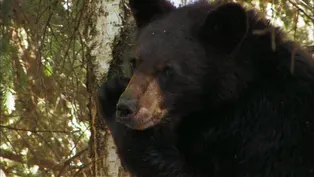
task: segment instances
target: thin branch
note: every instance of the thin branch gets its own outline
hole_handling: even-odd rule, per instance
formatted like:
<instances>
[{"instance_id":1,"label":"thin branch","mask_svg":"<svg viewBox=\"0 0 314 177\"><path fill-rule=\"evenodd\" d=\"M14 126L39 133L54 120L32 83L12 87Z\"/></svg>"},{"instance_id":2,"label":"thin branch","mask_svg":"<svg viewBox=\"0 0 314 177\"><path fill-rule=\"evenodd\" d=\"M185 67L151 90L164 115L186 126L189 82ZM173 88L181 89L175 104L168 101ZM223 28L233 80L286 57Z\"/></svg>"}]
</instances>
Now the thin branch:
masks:
<instances>
[{"instance_id":1,"label":"thin branch","mask_svg":"<svg viewBox=\"0 0 314 177\"><path fill-rule=\"evenodd\" d=\"M52 1L49 5L48 4L42 12L40 12L35 21L35 24L37 24L40 19L43 15L51 6L55 6L58 2L58 0L54 0L56 1Z\"/></svg>"},{"instance_id":2,"label":"thin branch","mask_svg":"<svg viewBox=\"0 0 314 177\"><path fill-rule=\"evenodd\" d=\"M85 152L89 149L87 148L86 148L82 150L72 157L68 159L62 163L59 163L55 161L51 160L34 158L26 160L26 156L24 159L23 155L18 154L5 149L0 148L0 157L7 159L24 164L35 165L36 165L42 168L46 168L54 170L58 170L63 171L66 166L72 161L76 158L80 156Z\"/></svg>"},{"instance_id":3,"label":"thin branch","mask_svg":"<svg viewBox=\"0 0 314 177\"><path fill-rule=\"evenodd\" d=\"M44 159L40 159L36 158L37 159L31 159L27 160L23 158L23 156L12 152L8 150L2 149L0 149L0 157L8 159L13 161L18 162L23 164L36 165L42 168L55 169L59 169L61 168L59 164L56 162L49 160Z\"/></svg>"},{"instance_id":4,"label":"thin branch","mask_svg":"<svg viewBox=\"0 0 314 177\"><path fill-rule=\"evenodd\" d=\"M307 3L302 0L300 0L300 3L299 4L303 7L304 7L309 10L312 11L313 11L314 6L311 6L307 4Z\"/></svg>"},{"instance_id":5,"label":"thin branch","mask_svg":"<svg viewBox=\"0 0 314 177\"><path fill-rule=\"evenodd\" d=\"M70 163L71 162L76 158L83 154L84 153L90 148L87 147L85 148L79 152L75 155L63 162L62 164L64 164L62 168L61 168L59 173L58 176L59 177L61 177L64 172L64 171L66 168Z\"/></svg>"},{"instance_id":6,"label":"thin branch","mask_svg":"<svg viewBox=\"0 0 314 177\"><path fill-rule=\"evenodd\" d=\"M2 134L6 140L5 145L6 143L8 146L8 143L16 154L18 152L16 148L7 136L3 130L1 130Z\"/></svg>"},{"instance_id":7,"label":"thin branch","mask_svg":"<svg viewBox=\"0 0 314 177\"><path fill-rule=\"evenodd\" d=\"M63 133L70 134L71 132L64 131L58 130L33 130L18 128L8 126L4 126L0 125L1 128L10 129L10 130L23 131L27 131L35 133L45 133L43 132L50 133Z\"/></svg>"},{"instance_id":8,"label":"thin branch","mask_svg":"<svg viewBox=\"0 0 314 177\"><path fill-rule=\"evenodd\" d=\"M289 1L290 3L301 12L309 19L314 23L314 18L312 17L308 14L294 2L290 0Z\"/></svg>"},{"instance_id":9,"label":"thin branch","mask_svg":"<svg viewBox=\"0 0 314 177\"><path fill-rule=\"evenodd\" d=\"M1 151L0 155L1 157L14 161L22 163L24 163L24 160L21 155L19 155L10 151L4 149L0 149L0 153Z\"/></svg>"}]
</instances>

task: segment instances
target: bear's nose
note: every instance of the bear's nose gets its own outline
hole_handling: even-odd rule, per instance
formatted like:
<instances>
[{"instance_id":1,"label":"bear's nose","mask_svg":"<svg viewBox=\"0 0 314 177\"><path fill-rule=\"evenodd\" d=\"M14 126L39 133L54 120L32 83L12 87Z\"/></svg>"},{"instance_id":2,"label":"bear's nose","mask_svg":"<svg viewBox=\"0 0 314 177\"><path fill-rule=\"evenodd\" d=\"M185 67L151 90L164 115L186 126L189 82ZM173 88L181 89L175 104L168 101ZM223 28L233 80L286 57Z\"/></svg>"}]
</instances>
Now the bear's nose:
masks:
<instances>
[{"instance_id":1,"label":"bear's nose","mask_svg":"<svg viewBox=\"0 0 314 177\"><path fill-rule=\"evenodd\" d=\"M131 118L131 117L136 110L136 100L134 99L120 99L117 105L116 110L116 115L117 121L123 122L126 121Z\"/></svg>"}]
</instances>

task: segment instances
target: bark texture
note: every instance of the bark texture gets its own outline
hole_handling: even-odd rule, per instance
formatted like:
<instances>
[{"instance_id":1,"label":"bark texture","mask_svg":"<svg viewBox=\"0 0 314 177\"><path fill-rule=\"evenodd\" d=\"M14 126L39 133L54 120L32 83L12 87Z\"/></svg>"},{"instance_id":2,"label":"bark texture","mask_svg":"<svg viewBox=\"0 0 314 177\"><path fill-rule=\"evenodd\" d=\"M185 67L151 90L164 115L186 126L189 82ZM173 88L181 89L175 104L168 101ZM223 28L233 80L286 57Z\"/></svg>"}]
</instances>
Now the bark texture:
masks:
<instances>
[{"instance_id":1,"label":"bark texture","mask_svg":"<svg viewBox=\"0 0 314 177\"><path fill-rule=\"evenodd\" d=\"M90 155L92 159L91 167L93 172L93 176L110 177L117 177L126 176L126 174L122 168L111 136L108 131L104 122L97 114L95 98L97 94L98 85L107 77L110 65L113 59L113 48L115 39L120 36L120 31L123 26L122 21L124 17L124 2L121 0L95 0L86 2L87 12L84 19L84 29L82 32L87 44L87 49L85 57L87 64L87 81L86 86L89 93L89 98L87 106L88 106L91 129L90 148Z\"/></svg>"}]
</instances>

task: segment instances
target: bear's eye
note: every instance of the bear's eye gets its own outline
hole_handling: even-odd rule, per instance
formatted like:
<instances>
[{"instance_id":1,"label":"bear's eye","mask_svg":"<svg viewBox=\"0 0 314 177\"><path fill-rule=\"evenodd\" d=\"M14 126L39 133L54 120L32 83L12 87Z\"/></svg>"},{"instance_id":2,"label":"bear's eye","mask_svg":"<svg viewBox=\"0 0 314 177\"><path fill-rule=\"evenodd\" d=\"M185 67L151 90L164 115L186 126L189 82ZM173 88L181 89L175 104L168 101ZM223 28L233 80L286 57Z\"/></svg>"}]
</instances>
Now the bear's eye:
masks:
<instances>
[{"instance_id":1,"label":"bear's eye","mask_svg":"<svg viewBox=\"0 0 314 177\"><path fill-rule=\"evenodd\" d=\"M164 71L162 71L165 76L172 76L174 72L172 68L168 66L167 66L162 70Z\"/></svg>"},{"instance_id":2,"label":"bear's eye","mask_svg":"<svg viewBox=\"0 0 314 177\"><path fill-rule=\"evenodd\" d=\"M130 64L133 69L137 68L136 67L136 65L137 61L136 58L131 58L130 60Z\"/></svg>"}]
</instances>

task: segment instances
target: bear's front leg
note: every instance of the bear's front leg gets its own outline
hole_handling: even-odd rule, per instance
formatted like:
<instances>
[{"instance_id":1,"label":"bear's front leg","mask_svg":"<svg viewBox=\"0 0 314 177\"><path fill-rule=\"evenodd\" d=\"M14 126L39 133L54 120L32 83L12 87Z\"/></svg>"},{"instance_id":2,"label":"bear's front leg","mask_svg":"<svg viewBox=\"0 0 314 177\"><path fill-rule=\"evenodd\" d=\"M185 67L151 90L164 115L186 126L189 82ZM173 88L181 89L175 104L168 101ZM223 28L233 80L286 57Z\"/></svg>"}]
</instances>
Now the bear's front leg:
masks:
<instances>
[{"instance_id":1,"label":"bear's front leg","mask_svg":"<svg viewBox=\"0 0 314 177\"><path fill-rule=\"evenodd\" d=\"M132 174L138 177L194 177L198 176L190 171L188 166L180 153L176 147L174 143L175 142L171 136L171 132L156 127L149 129L141 131L133 130L127 127L122 124L116 122L115 131L112 131L112 135L115 141L120 159L125 168Z\"/></svg>"},{"instance_id":2,"label":"bear's front leg","mask_svg":"<svg viewBox=\"0 0 314 177\"><path fill-rule=\"evenodd\" d=\"M111 131L114 129L115 123L115 121L116 105L118 101L120 96L126 87L129 81L129 78L121 77L116 76L112 79L110 79L103 83L99 89L98 94L98 112L100 113L101 117L105 119L106 123Z\"/></svg>"}]
</instances>

